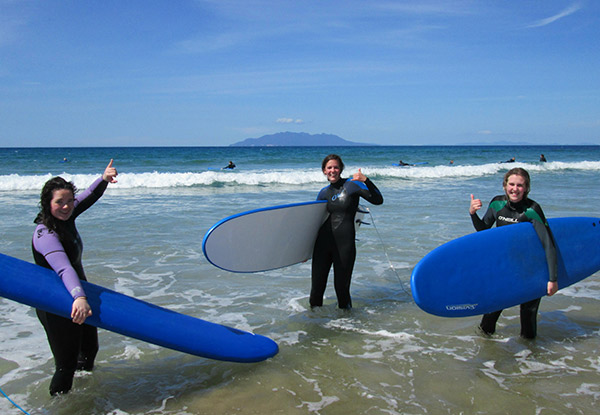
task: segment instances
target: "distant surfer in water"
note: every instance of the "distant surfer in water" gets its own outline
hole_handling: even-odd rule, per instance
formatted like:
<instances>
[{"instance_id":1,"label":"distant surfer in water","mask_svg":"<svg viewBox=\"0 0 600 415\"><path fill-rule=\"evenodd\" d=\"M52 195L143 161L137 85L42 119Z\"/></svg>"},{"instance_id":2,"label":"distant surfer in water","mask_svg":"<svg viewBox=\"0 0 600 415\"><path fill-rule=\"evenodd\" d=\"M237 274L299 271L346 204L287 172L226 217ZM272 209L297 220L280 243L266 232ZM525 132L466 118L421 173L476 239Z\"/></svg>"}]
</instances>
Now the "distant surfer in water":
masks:
<instances>
[{"instance_id":1,"label":"distant surfer in water","mask_svg":"<svg viewBox=\"0 0 600 415\"><path fill-rule=\"evenodd\" d=\"M521 168L513 168L504 175L503 186L505 194L494 197L490 203L487 211L481 220L476 212L483 206L480 200L471 195L471 199L469 211L475 229L479 231L491 228L495 223L497 227L522 222L531 222L541 241L545 251L549 275L546 292L549 297L558 291L557 276L557 255L553 237L541 207L534 201L527 197L530 190L530 177L527 171ZM535 339L537 332L537 314L541 298L526 302L520 305L521 331L521 337L529 339ZM503 310L499 311L486 314L482 318L479 328L486 336L495 333L496 323ZM516 245L515 250L520 249Z\"/></svg>"},{"instance_id":2,"label":"distant surfer in water","mask_svg":"<svg viewBox=\"0 0 600 415\"><path fill-rule=\"evenodd\" d=\"M400 160L399 161L398 165L401 166L411 166L411 164L403 162L404 161Z\"/></svg>"},{"instance_id":3,"label":"distant surfer in water","mask_svg":"<svg viewBox=\"0 0 600 415\"><path fill-rule=\"evenodd\" d=\"M225 169L235 169L236 167L236 165L232 162L234 161L229 161L228 165L222 168Z\"/></svg>"},{"instance_id":4,"label":"distant surfer in water","mask_svg":"<svg viewBox=\"0 0 600 415\"><path fill-rule=\"evenodd\" d=\"M341 178L344 165L340 156L333 154L326 156L322 163L322 171L330 184L321 190L316 200L327 200L327 209L330 215L319 230L313 251L310 302L311 307L322 306L329 273L332 265L334 269L334 285L339 308L348 310L352 306L350 294L351 278L356 257L355 234L355 217L360 197L376 205L383 204L383 198L379 190L359 169L352 179Z\"/></svg>"},{"instance_id":5,"label":"distant surfer in water","mask_svg":"<svg viewBox=\"0 0 600 415\"><path fill-rule=\"evenodd\" d=\"M547 162L547 160L544 154L541 154L540 157L539 161L542 162Z\"/></svg>"},{"instance_id":6,"label":"distant surfer in water","mask_svg":"<svg viewBox=\"0 0 600 415\"><path fill-rule=\"evenodd\" d=\"M76 196L77 189L74 184L58 176L46 181L41 193L40 210L34 222L38 225L34 232L32 243L33 256L36 264L53 270L60 276L66 289L73 298L71 319L66 318L37 309L36 313L46 332L48 340L55 362L56 369L50 384L50 395L65 394L71 389L75 370L92 371L98 348L98 339L96 327L84 324L87 317L93 314L80 281L86 279L81 260L83 245L75 225L75 219L95 203L103 194L109 183L116 183L117 171L111 159L103 174L83 192Z\"/></svg>"}]
</instances>

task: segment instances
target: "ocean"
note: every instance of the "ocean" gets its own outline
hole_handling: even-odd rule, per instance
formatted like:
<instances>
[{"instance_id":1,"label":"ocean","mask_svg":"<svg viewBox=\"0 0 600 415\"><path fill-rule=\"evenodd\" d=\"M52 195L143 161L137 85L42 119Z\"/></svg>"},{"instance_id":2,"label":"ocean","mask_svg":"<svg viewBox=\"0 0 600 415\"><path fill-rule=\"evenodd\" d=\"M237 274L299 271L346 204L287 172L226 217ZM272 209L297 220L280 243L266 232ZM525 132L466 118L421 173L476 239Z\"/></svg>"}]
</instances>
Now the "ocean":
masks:
<instances>
[{"instance_id":1,"label":"ocean","mask_svg":"<svg viewBox=\"0 0 600 415\"><path fill-rule=\"evenodd\" d=\"M54 363L42 328L32 308L0 298L0 388L29 414L183 415L194 414L587 414L596 412L600 401L600 272L541 301L537 340L520 340L518 306L504 311L494 338L481 338L475 331L480 317L449 319L430 315L417 308L410 293L410 273L418 261L436 246L474 231L468 213L471 193L486 204L502 190L502 176L510 167L523 166L533 176L530 197L540 203L547 217L600 216L600 146L374 146L366 147L294 147L0 148L0 252L32 262L30 243L42 185L48 178L59 174L84 189L100 175L112 157L119 172L118 183L110 185L102 199L76 221L84 242L84 265L89 281L185 314L270 337L279 344L280 353L267 361L249 364L214 361L180 353L100 329L100 348L94 373L77 375L70 394L53 399L47 394ZM227 216L255 208L313 200L327 183L320 169L321 159L329 153L339 153L345 162L344 178L360 169L381 189L385 204L369 207L371 213L357 235L357 257L351 290L354 308L348 313L337 309L331 276L322 309L309 310L310 262L258 274L233 274L214 267L203 256L200 242L211 226ZM22 413L1 395L0 413ZM234 171L221 170L231 159L238 166ZM416 166L396 167L400 159ZM515 156L516 163L499 163ZM541 152L549 162L538 162Z\"/></svg>"}]
</instances>

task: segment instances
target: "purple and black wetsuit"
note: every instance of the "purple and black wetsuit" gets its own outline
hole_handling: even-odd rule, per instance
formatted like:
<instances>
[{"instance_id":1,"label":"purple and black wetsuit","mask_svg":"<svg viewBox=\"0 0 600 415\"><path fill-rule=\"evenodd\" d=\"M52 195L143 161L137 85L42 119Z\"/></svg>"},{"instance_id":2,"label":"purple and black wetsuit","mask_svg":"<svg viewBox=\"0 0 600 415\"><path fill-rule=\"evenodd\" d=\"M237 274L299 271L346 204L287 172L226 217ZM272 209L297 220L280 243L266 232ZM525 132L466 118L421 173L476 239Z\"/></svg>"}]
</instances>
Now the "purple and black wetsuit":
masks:
<instances>
[{"instance_id":1,"label":"purple and black wetsuit","mask_svg":"<svg viewBox=\"0 0 600 415\"><path fill-rule=\"evenodd\" d=\"M312 281L310 297L310 307L322 306L324 294L330 269L333 263L334 271L334 284L339 308L351 308L350 286L352 273L356 257L355 234L355 226L354 221L360 198L361 197L373 204L378 205L383 203L383 197L375 185L368 179L364 182L346 179L340 179L335 183L330 184L320 191L317 200L327 200L327 209L330 215L320 229L314 247L312 259Z\"/></svg>"},{"instance_id":2,"label":"purple and black wetsuit","mask_svg":"<svg viewBox=\"0 0 600 415\"><path fill-rule=\"evenodd\" d=\"M74 299L86 295L79 280L87 280L81 263L83 247L82 241L75 225L75 219L92 205L102 196L109 184L100 177L90 187L75 197L73 215L66 221L57 220L57 231L51 231L43 223L38 223L33 235L32 246L33 256L36 264L54 270L60 276L66 288ZM76 370L92 370L98 349L97 328L85 324L81 325L75 324L69 319L37 309L36 313L46 332L50 347L55 360L56 370L50 386L50 391L52 395L69 391L72 385L73 377Z\"/></svg>"}]
</instances>

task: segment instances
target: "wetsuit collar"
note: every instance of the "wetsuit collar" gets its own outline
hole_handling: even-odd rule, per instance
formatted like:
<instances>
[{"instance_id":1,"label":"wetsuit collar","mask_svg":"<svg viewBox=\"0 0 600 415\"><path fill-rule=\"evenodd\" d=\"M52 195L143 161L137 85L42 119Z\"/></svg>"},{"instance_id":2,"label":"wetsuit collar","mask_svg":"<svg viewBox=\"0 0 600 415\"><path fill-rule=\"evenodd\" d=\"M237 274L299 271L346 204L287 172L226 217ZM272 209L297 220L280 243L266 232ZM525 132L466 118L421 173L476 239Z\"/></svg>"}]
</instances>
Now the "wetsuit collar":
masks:
<instances>
[{"instance_id":1,"label":"wetsuit collar","mask_svg":"<svg viewBox=\"0 0 600 415\"><path fill-rule=\"evenodd\" d=\"M341 188L347 179L343 178L340 177L340 179L334 183L330 183L330 186L337 189Z\"/></svg>"},{"instance_id":2,"label":"wetsuit collar","mask_svg":"<svg viewBox=\"0 0 600 415\"><path fill-rule=\"evenodd\" d=\"M514 211L522 211L526 206L526 198L524 198L520 201L516 203L511 202L508 197L506 199L508 208Z\"/></svg>"}]
</instances>

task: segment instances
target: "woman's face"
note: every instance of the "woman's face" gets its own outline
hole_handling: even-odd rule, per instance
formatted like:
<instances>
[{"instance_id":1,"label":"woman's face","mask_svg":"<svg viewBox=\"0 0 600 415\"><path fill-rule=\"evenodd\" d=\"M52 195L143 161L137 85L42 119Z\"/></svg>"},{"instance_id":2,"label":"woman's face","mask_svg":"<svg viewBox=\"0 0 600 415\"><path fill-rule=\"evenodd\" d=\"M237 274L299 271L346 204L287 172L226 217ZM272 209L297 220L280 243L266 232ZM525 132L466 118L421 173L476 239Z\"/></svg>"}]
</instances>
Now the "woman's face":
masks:
<instances>
[{"instance_id":1,"label":"woman's face","mask_svg":"<svg viewBox=\"0 0 600 415\"><path fill-rule=\"evenodd\" d=\"M505 192L507 196L512 203L517 203L523 200L526 190L526 185L525 178L519 175L510 175L504 187Z\"/></svg>"},{"instance_id":2,"label":"woman's face","mask_svg":"<svg viewBox=\"0 0 600 415\"><path fill-rule=\"evenodd\" d=\"M65 221L69 219L73 212L74 206L74 197L73 192L67 189L58 189L53 191L53 196L50 203L50 210L53 217L60 220Z\"/></svg>"},{"instance_id":3,"label":"woman's face","mask_svg":"<svg viewBox=\"0 0 600 415\"><path fill-rule=\"evenodd\" d=\"M330 183L334 183L338 181L340 178L341 171L340 166L338 161L334 159L327 161L325 168L323 169L323 173L327 178L327 179Z\"/></svg>"}]
</instances>

